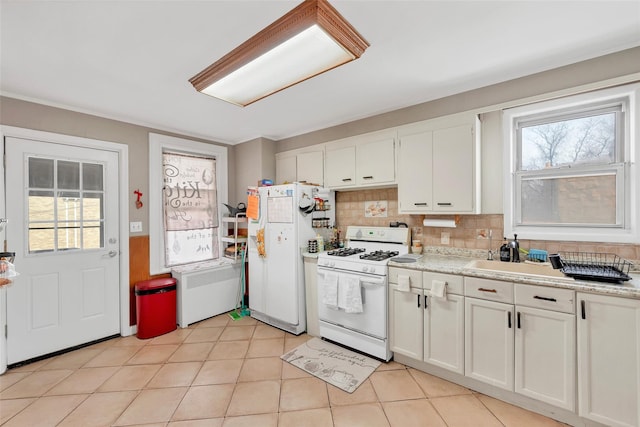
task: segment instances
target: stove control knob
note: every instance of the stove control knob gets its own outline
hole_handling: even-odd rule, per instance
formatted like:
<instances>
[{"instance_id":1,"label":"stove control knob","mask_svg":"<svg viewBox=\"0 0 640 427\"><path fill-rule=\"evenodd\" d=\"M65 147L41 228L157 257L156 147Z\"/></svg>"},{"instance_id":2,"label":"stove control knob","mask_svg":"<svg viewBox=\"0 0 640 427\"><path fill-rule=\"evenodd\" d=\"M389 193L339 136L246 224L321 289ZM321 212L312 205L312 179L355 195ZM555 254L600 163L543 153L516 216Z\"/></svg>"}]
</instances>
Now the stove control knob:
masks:
<instances>
[{"instance_id":1,"label":"stove control knob","mask_svg":"<svg viewBox=\"0 0 640 427\"><path fill-rule=\"evenodd\" d=\"M363 266L362 269L362 271L366 273L366 271L367 273L369 269L368 266Z\"/></svg>"}]
</instances>

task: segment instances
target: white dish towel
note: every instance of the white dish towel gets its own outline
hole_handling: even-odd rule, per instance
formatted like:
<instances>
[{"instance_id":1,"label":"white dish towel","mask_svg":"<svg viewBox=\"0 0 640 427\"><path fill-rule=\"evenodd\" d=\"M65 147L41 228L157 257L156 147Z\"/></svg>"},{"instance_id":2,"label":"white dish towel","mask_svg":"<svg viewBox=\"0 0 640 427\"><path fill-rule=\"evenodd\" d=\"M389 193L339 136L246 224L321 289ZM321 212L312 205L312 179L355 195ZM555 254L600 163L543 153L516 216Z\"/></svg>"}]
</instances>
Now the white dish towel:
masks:
<instances>
[{"instance_id":1,"label":"white dish towel","mask_svg":"<svg viewBox=\"0 0 640 427\"><path fill-rule=\"evenodd\" d=\"M340 276L338 286L338 308L343 309L347 313L363 313L363 308L361 290L360 280L358 277L348 276Z\"/></svg>"},{"instance_id":2,"label":"white dish towel","mask_svg":"<svg viewBox=\"0 0 640 427\"><path fill-rule=\"evenodd\" d=\"M397 278L398 287L398 291L407 292L411 291L410 290L410 276L408 275L403 275L399 274Z\"/></svg>"},{"instance_id":3,"label":"white dish towel","mask_svg":"<svg viewBox=\"0 0 640 427\"><path fill-rule=\"evenodd\" d=\"M338 309L338 274L331 272L326 272L323 277L322 282L322 303L330 308L334 309Z\"/></svg>"},{"instance_id":4,"label":"white dish towel","mask_svg":"<svg viewBox=\"0 0 640 427\"><path fill-rule=\"evenodd\" d=\"M431 287L430 291L429 292L431 297L443 299L446 299L446 283L445 281L437 280L432 280Z\"/></svg>"}]
</instances>

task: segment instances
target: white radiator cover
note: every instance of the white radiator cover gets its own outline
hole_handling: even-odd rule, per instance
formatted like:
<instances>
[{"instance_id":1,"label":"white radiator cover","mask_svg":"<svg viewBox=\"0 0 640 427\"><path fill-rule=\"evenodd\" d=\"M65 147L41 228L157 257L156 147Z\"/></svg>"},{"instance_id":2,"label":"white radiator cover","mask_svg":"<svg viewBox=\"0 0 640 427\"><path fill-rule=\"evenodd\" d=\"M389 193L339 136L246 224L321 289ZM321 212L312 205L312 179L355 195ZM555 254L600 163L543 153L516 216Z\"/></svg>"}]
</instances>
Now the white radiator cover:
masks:
<instances>
[{"instance_id":1,"label":"white radiator cover","mask_svg":"<svg viewBox=\"0 0 640 427\"><path fill-rule=\"evenodd\" d=\"M172 275L177 281L177 323L182 328L186 328L191 324L232 310L239 306L241 285L240 281L241 263L230 264L224 263L216 264L201 264L189 267L181 267L172 270Z\"/></svg>"}]
</instances>

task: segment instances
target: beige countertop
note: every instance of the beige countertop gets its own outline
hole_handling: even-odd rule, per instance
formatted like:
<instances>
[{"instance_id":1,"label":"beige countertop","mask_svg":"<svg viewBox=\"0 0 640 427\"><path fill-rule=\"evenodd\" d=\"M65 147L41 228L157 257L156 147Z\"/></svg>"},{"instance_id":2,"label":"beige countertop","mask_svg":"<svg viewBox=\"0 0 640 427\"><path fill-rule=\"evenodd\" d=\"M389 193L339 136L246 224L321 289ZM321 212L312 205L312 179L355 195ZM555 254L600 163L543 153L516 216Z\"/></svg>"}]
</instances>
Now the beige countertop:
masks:
<instances>
[{"instance_id":1,"label":"beige countertop","mask_svg":"<svg viewBox=\"0 0 640 427\"><path fill-rule=\"evenodd\" d=\"M426 253L414 263L400 263L390 260L389 267L394 267L460 275L528 284L543 286L548 286L569 289L582 292L596 293L629 298L640 299L640 274L636 273L629 274L633 279L619 284L581 280L576 280L571 278L555 279L551 277L535 277L520 275L516 273L510 273L470 268L465 267L472 261L479 258L477 257L436 253ZM493 261L499 263L501 261Z\"/></svg>"},{"instance_id":2,"label":"beige countertop","mask_svg":"<svg viewBox=\"0 0 640 427\"><path fill-rule=\"evenodd\" d=\"M459 275L527 284L569 289L581 292L587 292L636 299L640 299L640 272L631 273L632 280L617 284L593 281L577 280L567 277L560 279L527 276L511 273L477 269L466 267L470 262L486 256L486 251L477 251L452 248L448 249L438 248L427 252L414 263L400 263L390 260L388 266L392 267ZM307 258L317 258L318 254L305 252L302 255ZM501 261L493 261L499 264Z\"/></svg>"}]
</instances>

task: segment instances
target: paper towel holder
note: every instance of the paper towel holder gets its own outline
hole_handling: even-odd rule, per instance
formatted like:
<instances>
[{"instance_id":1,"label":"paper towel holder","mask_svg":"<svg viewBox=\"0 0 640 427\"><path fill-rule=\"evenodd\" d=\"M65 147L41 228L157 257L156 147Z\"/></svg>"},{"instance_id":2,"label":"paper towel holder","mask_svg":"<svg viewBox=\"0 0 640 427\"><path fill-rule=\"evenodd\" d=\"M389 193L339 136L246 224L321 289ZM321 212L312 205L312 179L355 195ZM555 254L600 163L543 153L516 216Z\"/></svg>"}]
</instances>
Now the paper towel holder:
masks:
<instances>
[{"instance_id":1,"label":"paper towel holder","mask_svg":"<svg viewBox=\"0 0 640 427\"><path fill-rule=\"evenodd\" d=\"M436 227L455 228L460 220L460 215L455 215L454 219L438 219L424 218L423 222L423 226L432 227Z\"/></svg>"}]
</instances>

